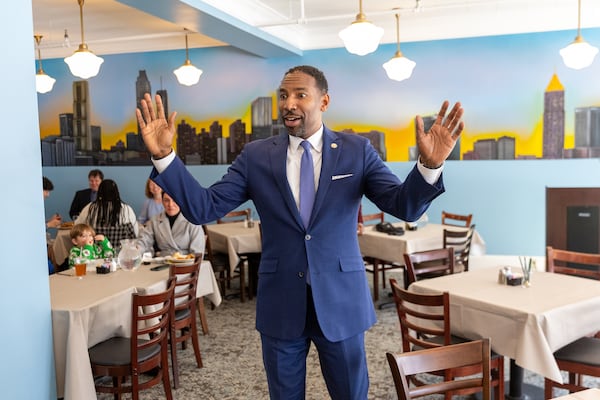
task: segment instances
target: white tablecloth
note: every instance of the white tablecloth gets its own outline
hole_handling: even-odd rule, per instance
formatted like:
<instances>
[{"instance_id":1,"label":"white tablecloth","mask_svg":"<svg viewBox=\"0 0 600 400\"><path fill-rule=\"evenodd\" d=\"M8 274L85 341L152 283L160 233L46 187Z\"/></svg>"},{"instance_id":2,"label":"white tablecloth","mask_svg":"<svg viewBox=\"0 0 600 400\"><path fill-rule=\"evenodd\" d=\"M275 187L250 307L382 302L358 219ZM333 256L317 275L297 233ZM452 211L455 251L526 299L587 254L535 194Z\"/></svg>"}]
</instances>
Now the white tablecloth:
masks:
<instances>
[{"instance_id":1,"label":"white tablecloth","mask_svg":"<svg viewBox=\"0 0 600 400\"><path fill-rule=\"evenodd\" d=\"M386 261L404 265L403 254L435 249L443 247L443 229L457 230L466 229L459 227L451 227L439 224L428 224L413 231L405 230L404 234L400 236L396 236L376 231L374 226L364 226L362 234L358 236L358 239L361 252L364 257L371 257ZM485 254L485 243L476 230L473 235L470 255L480 255ZM404 227L404 223L397 223L393 225Z\"/></svg>"},{"instance_id":2,"label":"white tablecloth","mask_svg":"<svg viewBox=\"0 0 600 400\"><path fill-rule=\"evenodd\" d=\"M593 388L585 390L579 392L571 393L567 395L555 398L552 400L596 400L600 399L600 389L596 388Z\"/></svg>"},{"instance_id":3,"label":"white tablecloth","mask_svg":"<svg viewBox=\"0 0 600 400\"><path fill-rule=\"evenodd\" d=\"M62 397L66 400L78 400L97 399L87 349L112 336L118 335L126 337L130 336L131 312L131 294L135 292L156 292L165 289L169 270L151 271L152 265L141 265L138 270L129 272L120 270L112 273L101 275L89 271L81 280L71 275L55 274L49 277L50 287L57 388L58 397ZM212 267L208 261L203 261L201 265L197 291L197 297L205 296L217 306L221 303L221 297ZM71 269L65 273L72 274Z\"/></svg>"},{"instance_id":4,"label":"white tablecloth","mask_svg":"<svg viewBox=\"0 0 600 400\"><path fill-rule=\"evenodd\" d=\"M600 281L538 271L532 275L532 285L528 288L498 284L498 268L477 268L467 272L418 281L409 286L411 291L429 293L448 291L450 295L451 328L453 333L470 339L491 338L492 349L498 353L515 360L517 365L559 382L563 380L553 356L554 351L579 338L600 331Z\"/></svg>"},{"instance_id":5,"label":"white tablecloth","mask_svg":"<svg viewBox=\"0 0 600 400\"><path fill-rule=\"evenodd\" d=\"M55 259L59 265L63 263L67 258L69 254L70 250L73 245L70 236L70 229L59 229L54 240L52 245Z\"/></svg>"},{"instance_id":6,"label":"white tablecloth","mask_svg":"<svg viewBox=\"0 0 600 400\"><path fill-rule=\"evenodd\" d=\"M239 254L250 253L260 253L262 249L260 232L257 221L253 227L248 227L242 222L235 222L233 223L227 223L207 225L207 230L211 244L213 250L228 254L231 272L233 272L240 260Z\"/></svg>"}]
</instances>

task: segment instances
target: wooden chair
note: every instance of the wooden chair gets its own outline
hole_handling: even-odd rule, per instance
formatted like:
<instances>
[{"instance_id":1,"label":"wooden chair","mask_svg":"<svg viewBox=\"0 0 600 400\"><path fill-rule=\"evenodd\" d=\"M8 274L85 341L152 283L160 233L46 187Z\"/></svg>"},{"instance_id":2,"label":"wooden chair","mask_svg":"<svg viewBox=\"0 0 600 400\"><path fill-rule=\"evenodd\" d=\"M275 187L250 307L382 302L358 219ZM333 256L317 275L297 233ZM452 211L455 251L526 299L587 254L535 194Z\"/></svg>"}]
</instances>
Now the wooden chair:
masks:
<instances>
[{"instance_id":1,"label":"wooden chair","mask_svg":"<svg viewBox=\"0 0 600 400\"><path fill-rule=\"evenodd\" d=\"M96 392L107 393L113 393L115 397L120 399L122 393L132 393L132 399L139 400L139 391L143 390L162 382L167 400L173 400L169 377L168 364L168 339L170 328L170 322L174 314L173 297L175 286L175 279L170 279L166 291L152 295L132 294L132 308L131 337L113 337L99 343L88 349L92 372L96 376L109 376L113 378L111 386L102 385L101 381L96 381ZM131 377L131 384L124 387L123 383L127 377ZM142 375L151 371L152 374Z\"/></svg>"},{"instance_id":2,"label":"wooden chair","mask_svg":"<svg viewBox=\"0 0 600 400\"><path fill-rule=\"evenodd\" d=\"M554 353L554 357L560 370L568 372L568 383L559 383L546 378L544 382L544 398L553 398L553 388L565 389L572 393L589 388L583 385L583 376L600 377L600 333L596 333L594 337L583 337L561 348ZM559 273L592 279L600 279L600 254L594 254L554 249L548 245L546 249L546 268L548 272Z\"/></svg>"},{"instance_id":3,"label":"wooden chair","mask_svg":"<svg viewBox=\"0 0 600 400\"><path fill-rule=\"evenodd\" d=\"M204 259L209 261L211 264L217 280L219 283L221 293L224 298L226 295L226 290L231 288L231 281L240 276L237 274L232 275L231 273L228 255L229 254L213 251L210 239L206 225L203 225L203 229L206 237L205 246Z\"/></svg>"},{"instance_id":4,"label":"wooden chair","mask_svg":"<svg viewBox=\"0 0 600 400\"><path fill-rule=\"evenodd\" d=\"M177 360L177 344L181 343L184 350L188 339L191 339L198 369L203 367L202 363L196 319L196 294L197 284L201 260L198 256L192 265L185 266L171 265L169 274L170 278L175 278L174 303L174 317L171 323L170 335L171 357L174 388L179 388L179 368Z\"/></svg>"},{"instance_id":5,"label":"wooden chair","mask_svg":"<svg viewBox=\"0 0 600 400\"><path fill-rule=\"evenodd\" d=\"M455 263L456 272L464 272L468 271L469 265L469 258L473 234L476 226L473 223L468 230L459 230L461 231L445 229L443 231L443 248L453 247L454 251Z\"/></svg>"},{"instance_id":6,"label":"wooden chair","mask_svg":"<svg viewBox=\"0 0 600 400\"><path fill-rule=\"evenodd\" d=\"M402 265L372 257L364 257L365 264L373 266L372 269L366 268L366 272L373 274L373 297L374 301L379 301L379 273L381 273L383 289L386 287L386 281L385 272L394 269L401 269L405 267ZM360 235L362 234L364 225L371 225L384 222L384 212L378 212L378 213L362 215L362 223L359 224L358 233Z\"/></svg>"},{"instance_id":7,"label":"wooden chair","mask_svg":"<svg viewBox=\"0 0 600 400\"><path fill-rule=\"evenodd\" d=\"M594 254L555 249L549 246L546 249L546 271L552 272L600 280L600 254Z\"/></svg>"},{"instance_id":8,"label":"wooden chair","mask_svg":"<svg viewBox=\"0 0 600 400\"><path fill-rule=\"evenodd\" d=\"M456 226L469 227L471 224L472 218L472 214L464 215L448 213L449 212L442 211L442 215L441 222L444 225Z\"/></svg>"},{"instance_id":9,"label":"wooden chair","mask_svg":"<svg viewBox=\"0 0 600 400\"><path fill-rule=\"evenodd\" d=\"M251 216L251 210L252 209L248 208L243 210L232 211L226 214L226 215L219 219L217 219L217 223L221 224L223 223L240 222L238 221L250 220Z\"/></svg>"},{"instance_id":10,"label":"wooden chair","mask_svg":"<svg viewBox=\"0 0 600 400\"><path fill-rule=\"evenodd\" d=\"M480 340L399 354L385 353L391 370L397 394L400 400L411 400L418 397L434 394L445 394L447 399L453 394L465 391L481 391L483 400L490 400L490 342L488 338ZM433 383L416 387L409 387L408 377L415 374L443 370L447 371L465 366L476 367L483 372L480 377L473 377L457 380L452 379L452 374L446 374L443 382Z\"/></svg>"},{"instance_id":11,"label":"wooden chair","mask_svg":"<svg viewBox=\"0 0 600 400\"><path fill-rule=\"evenodd\" d=\"M405 289L412 283L420 279L424 279L439 276L451 274L455 273L455 260L453 247L444 248L412 253L408 254L404 253L405 269Z\"/></svg>"},{"instance_id":12,"label":"wooden chair","mask_svg":"<svg viewBox=\"0 0 600 400\"><path fill-rule=\"evenodd\" d=\"M421 294L410 292L400 287L395 279L390 279L390 284L399 320L402 339L402 349L405 354L416 350L436 348L470 341L465 338L451 334L450 323L450 303L448 291L441 294ZM504 357L494 353L491 359L492 377L492 384L496 399L504 399ZM446 379L461 377L482 373L480 366L453 368L444 372ZM423 386L427 383L412 374L408 374L412 383L417 386ZM458 387L454 395L474 393L478 391L465 389L458 391ZM436 375L442 374L435 369L431 372Z\"/></svg>"}]
</instances>

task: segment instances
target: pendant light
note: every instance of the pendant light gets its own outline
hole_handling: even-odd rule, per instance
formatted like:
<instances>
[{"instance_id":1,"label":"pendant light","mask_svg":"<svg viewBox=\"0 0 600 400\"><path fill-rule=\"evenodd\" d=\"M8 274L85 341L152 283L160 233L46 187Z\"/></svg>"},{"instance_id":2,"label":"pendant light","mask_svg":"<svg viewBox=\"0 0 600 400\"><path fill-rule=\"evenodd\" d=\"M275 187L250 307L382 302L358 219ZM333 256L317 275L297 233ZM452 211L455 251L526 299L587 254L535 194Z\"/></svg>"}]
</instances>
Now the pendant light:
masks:
<instances>
[{"instance_id":1,"label":"pendant light","mask_svg":"<svg viewBox=\"0 0 600 400\"><path fill-rule=\"evenodd\" d=\"M581 0L578 0L578 19L577 36L571 44L560 50L560 53L566 66L577 70L585 68L591 65L599 49L591 45L582 38L580 30L581 10Z\"/></svg>"},{"instance_id":2,"label":"pendant light","mask_svg":"<svg viewBox=\"0 0 600 400\"><path fill-rule=\"evenodd\" d=\"M41 94L51 91L56 80L48 75L43 71L42 65L42 61L40 47L40 43L43 36L41 35L33 35L36 42L37 51L38 55L38 69L36 75L36 91Z\"/></svg>"},{"instance_id":3,"label":"pendant light","mask_svg":"<svg viewBox=\"0 0 600 400\"><path fill-rule=\"evenodd\" d=\"M183 65L178 68L174 71L174 75L175 74L179 83L186 86L191 86L197 84L203 71L194 66L189 59L188 40L188 34L186 29L185 39L186 49L186 59Z\"/></svg>"},{"instance_id":4,"label":"pendant light","mask_svg":"<svg viewBox=\"0 0 600 400\"><path fill-rule=\"evenodd\" d=\"M77 0L79 5L80 13L81 42L78 49L70 56L65 58L64 60L68 65L71 72L74 76L84 79L87 79L95 76L99 73L100 67L104 60L90 51L85 43L84 36L83 9L84 0Z\"/></svg>"},{"instance_id":5,"label":"pendant light","mask_svg":"<svg viewBox=\"0 0 600 400\"><path fill-rule=\"evenodd\" d=\"M362 56L374 52L377 48L384 32L383 28L376 26L367 20L362 8L362 0L359 0L359 12L356 17L356 20L349 26L338 33L343 42L348 52Z\"/></svg>"},{"instance_id":6,"label":"pendant light","mask_svg":"<svg viewBox=\"0 0 600 400\"><path fill-rule=\"evenodd\" d=\"M400 81L407 79L411 76L413 70L416 65L415 62L403 56L402 52L400 50L399 27L399 14L395 13L396 23L396 33L397 49L393 58L383 64L383 67L386 71L388 77L393 80Z\"/></svg>"}]
</instances>

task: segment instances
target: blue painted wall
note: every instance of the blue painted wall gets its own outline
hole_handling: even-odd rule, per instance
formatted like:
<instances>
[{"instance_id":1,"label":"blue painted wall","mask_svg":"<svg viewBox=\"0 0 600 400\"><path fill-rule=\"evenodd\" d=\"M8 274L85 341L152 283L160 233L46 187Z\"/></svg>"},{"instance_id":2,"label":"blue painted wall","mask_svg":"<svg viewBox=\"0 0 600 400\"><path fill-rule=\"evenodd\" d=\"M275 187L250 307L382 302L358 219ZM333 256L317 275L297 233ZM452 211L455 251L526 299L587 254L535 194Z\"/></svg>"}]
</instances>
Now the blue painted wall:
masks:
<instances>
[{"instance_id":1,"label":"blue painted wall","mask_svg":"<svg viewBox=\"0 0 600 400\"><path fill-rule=\"evenodd\" d=\"M431 222L439 222L442 210L458 213L472 213L478 230L486 242L487 254L504 254L543 255L545 247L545 187L600 187L600 159L580 159L576 160L464 161L450 161L446 163L444 174L446 192L435 201L427 213ZM47 213L59 212L68 217L68 210L74 191L87 187L88 167L45 167L44 172L55 184L55 190L46 202ZM139 212L144 199L144 185L150 171L149 167L103 167L105 176L118 182L122 198ZM208 185L216 181L225 173L227 166L194 166L188 168L203 185ZM398 176L404 177L415 164L411 162L387 163ZM375 212L374 206L365 199L363 203L365 213Z\"/></svg>"},{"instance_id":2,"label":"blue painted wall","mask_svg":"<svg viewBox=\"0 0 600 400\"><path fill-rule=\"evenodd\" d=\"M0 208L2 215L0 226L0 274L3 283L0 292L0 314L2 319L0 333L0 399L56 399L50 305L44 223L44 209L42 191L42 176L39 137L37 98L35 88L34 49L31 1L20 1L10 5L10 12L5 12L0 25L1 48L4 56L0 65L0 84L3 94L0 98L0 118L2 122L2 150L0 158L0 185L3 189L0 198Z\"/></svg>"}]
</instances>

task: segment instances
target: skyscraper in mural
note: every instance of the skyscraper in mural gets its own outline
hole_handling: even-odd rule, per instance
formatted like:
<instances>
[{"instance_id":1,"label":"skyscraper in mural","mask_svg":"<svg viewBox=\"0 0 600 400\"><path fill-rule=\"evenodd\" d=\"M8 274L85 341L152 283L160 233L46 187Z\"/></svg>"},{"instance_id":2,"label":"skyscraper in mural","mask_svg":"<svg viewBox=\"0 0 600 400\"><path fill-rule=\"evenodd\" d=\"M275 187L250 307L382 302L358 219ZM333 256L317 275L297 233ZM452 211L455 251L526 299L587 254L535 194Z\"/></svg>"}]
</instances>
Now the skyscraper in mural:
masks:
<instances>
[{"instance_id":1,"label":"skyscraper in mural","mask_svg":"<svg viewBox=\"0 0 600 400\"><path fill-rule=\"evenodd\" d=\"M575 146L572 152L572 157L577 158L600 157L600 107L579 107L575 109Z\"/></svg>"},{"instance_id":2,"label":"skyscraper in mural","mask_svg":"<svg viewBox=\"0 0 600 400\"><path fill-rule=\"evenodd\" d=\"M256 140L269 137L273 135L272 97L259 97L251 102L251 136L252 134L251 140Z\"/></svg>"},{"instance_id":3,"label":"skyscraper in mural","mask_svg":"<svg viewBox=\"0 0 600 400\"><path fill-rule=\"evenodd\" d=\"M136 108L141 108L141 101L143 98L145 93L152 93L151 89L151 85L146 73L146 70L139 70L138 76L136 80ZM137 127L138 129L137 133L141 136L141 129L138 123Z\"/></svg>"},{"instance_id":4,"label":"skyscraper in mural","mask_svg":"<svg viewBox=\"0 0 600 400\"><path fill-rule=\"evenodd\" d=\"M92 151L92 145L90 113L91 107L90 102L88 82L84 80L82 81L74 81L72 86L73 92L73 135L75 142L75 147L76 151L88 152Z\"/></svg>"},{"instance_id":5,"label":"skyscraper in mural","mask_svg":"<svg viewBox=\"0 0 600 400\"><path fill-rule=\"evenodd\" d=\"M563 158L565 127L564 92L564 88L562 84L559 80L556 74L553 74L544 94L543 135L543 159L556 159Z\"/></svg>"}]
</instances>

